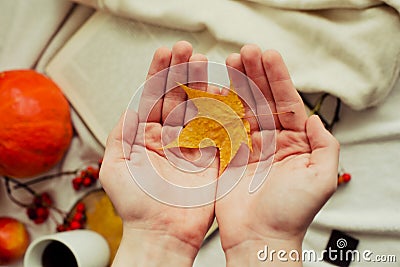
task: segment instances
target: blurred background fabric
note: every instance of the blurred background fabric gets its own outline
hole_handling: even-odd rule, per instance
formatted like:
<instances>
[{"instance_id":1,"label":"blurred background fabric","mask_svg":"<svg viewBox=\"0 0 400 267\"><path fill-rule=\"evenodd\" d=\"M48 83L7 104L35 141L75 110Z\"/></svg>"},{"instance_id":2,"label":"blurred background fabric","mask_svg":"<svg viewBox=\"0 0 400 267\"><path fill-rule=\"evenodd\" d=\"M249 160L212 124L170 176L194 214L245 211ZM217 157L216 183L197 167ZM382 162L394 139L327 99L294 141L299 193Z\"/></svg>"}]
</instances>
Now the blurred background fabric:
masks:
<instances>
[{"instance_id":1,"label":"blurred background fabric","mask_svg":"<svg viewBox=\"0 0 400 267\"><path fill-rule=\"evenodd\" d=\"M400 0L377 1L367 0L344 1L338 0L307 1L303 0L282 1L274 0L243 1L213 0L198 1L194 0L181 1L177 0L166 2L162 0L134 1L126 0L75 0L120 16L156 25L189 31L200 31L207 29L222 46L227 43L235 44L240 46L246 43L256 43L263 49L277 49L283 54L297 89L303 92L327 92L341 98L344 103L358 110L377 105L387 96L393 87L399 72L400 44Z\"/></svg>"},{"instance_id":2,"label":"blurred background fabric","mask_svg":"<svg viewBox=\"0 0 400 267\"><path fill-rule=\"evenodd\" d=\"M0 69L3 70L8 69L29 68L33 67L46 47L58 30L73 5L70 1L60 0L61 1L43 0L32 1L21 0L7 1L0 1Z\"/></svg>"}]
</instances>

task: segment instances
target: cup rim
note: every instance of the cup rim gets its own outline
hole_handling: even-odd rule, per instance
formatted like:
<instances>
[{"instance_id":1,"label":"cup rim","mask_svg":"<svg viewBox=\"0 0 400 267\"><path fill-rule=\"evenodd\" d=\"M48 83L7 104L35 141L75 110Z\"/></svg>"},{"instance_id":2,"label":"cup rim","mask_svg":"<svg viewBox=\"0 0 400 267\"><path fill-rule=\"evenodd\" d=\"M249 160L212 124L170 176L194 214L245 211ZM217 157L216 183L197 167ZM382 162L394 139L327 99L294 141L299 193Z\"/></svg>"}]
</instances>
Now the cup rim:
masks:
<instances>
[{"instance_id":1,"label":"cup rim","mask_svg":"<svg viewBox=\"0 0 400 267\"><path fill-rule=\"evenodd\" d=\"M68 231L66 232L62 232L54 233L47 235L41 236L33 240L30 244L24 256L23 263L24 267L32 263L28 262L28 261L32 253L37 247L41 242L46 242L48 243L44 246L40 252L41 253L43 253L44 249L50 242L55 241L62 243L65 246L71 251L75 259L78 266L79 266L83 265L82 260L79 256L79 252L67 242L62 238L63 236L71 234L72 231ZM74 233L79 232L84 232L88 233L99 234L96 232L91 230L85 229L80 229L76 230L73 230Z\"/></svg>"},{"instance_id":2,"label":"cup rim","mask_svg":"<svg viewBox=\"0 0 400 267\"><path fill-rule=\"evenodd\" d=\"M28 262L33 251L37 250L40 243L44 243L43 247L41 249L38 253L42 255L45 249L50 243L55 241L60 243L62 244L70 250L73 255L78 266L80 266L80 261L81 261L77 255L76 251L66 243L58 238L57 237L49 236L44 236L36 239L31 243L24 257L24 266L28 266L28 264L32 264Z\"/></svg>"}]
</instances>

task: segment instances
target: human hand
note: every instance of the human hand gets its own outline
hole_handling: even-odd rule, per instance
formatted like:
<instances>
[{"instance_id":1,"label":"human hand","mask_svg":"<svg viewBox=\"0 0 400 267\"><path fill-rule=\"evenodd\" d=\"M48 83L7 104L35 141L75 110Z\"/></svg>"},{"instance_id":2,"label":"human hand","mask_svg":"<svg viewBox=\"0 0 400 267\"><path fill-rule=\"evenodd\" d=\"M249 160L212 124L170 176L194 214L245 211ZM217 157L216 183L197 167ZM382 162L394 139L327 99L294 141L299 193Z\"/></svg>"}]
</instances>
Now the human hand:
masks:
<instances>
[{"instance_id":1,"label":"human hand","mask_svg":"<svg viewBox=\"0 0 400 267\"><path fill-rule=\"evenodd\" d=\"M254 150L244 175L236 187L228 194L216 202L215 211L219 226L222 246L225 252L228 265L235 266L254 266L260 263L257 258L257 252L266 245L271 249L283 249L288 252L293 249L301 252L302 240L309 225L315 216L336 189L339 145L333 136L326 130L317 116L307 117L302 101L291 81L286 67L280 55L274 51L261 52L259 48L253 45L243 47L240 54L233 54L227 58L227 65L239 70L252 79L264 96L269 104L272 112L281 113L274 116L276 130L275 134L276 148L270 171L265 181L257 191L249 194L249 186L258 162L254 162L260 155L258 149ZM261 131L268 132L263 136L271 136L270 129L260 130L254 121L250 121L252 130L252 141L256 146L263 141ZM278 266L289 263L276 261L271 265ZM259 116L260 121L269 119ZM268 156L264 161L272 160ZM302 264L298 262L293 264Z\"/></svg>"},{"instance_id":2,"label":"human hand","mask_svg":"<svg viewBox=\"0 0 400 267\"><path fill-rule=\"evenodd\" d=\"M204 73L186 65L157 74L169 67L183 63L199 61L206 61L205 55L192 55L192 46L186 42L177 42L171 51L166 48L161 48L156 51L149 70L148 79L143 91L138 113L128 109L125 115L109 136L100 175L102 185L123 221L123 238L113 266L127 266L131 265L148 266L191 266L204 237L214 218L214 204L193 208L182 208L162 203L142 191L143 183L139 188L138 178L145 182L158 180L156 175L160 175L165 179L176 184L195 185L201 183L209 183L216 179L218 171L215 163L200 173L189 173L181 171L170 164L161 149L161 135L163 130L167 132L182 125L184 120L185 112L185 105L178 106L186 100L186 93L179 87L165 93L166 88L177 87L176 82L186 84L189 76L191 80L196 80L196 75L204 75ZM183 152L185 157L196 157L196 151L188 150ZM173 117L169 116L169 126L165 125L168 117L174 108L180 109ZM204 90L204 85L198 84L189 85L200 90ZM152 188L162 193L163 188ZM131 175L136 176L134 181Z\"/></svg>"}]
</instances>

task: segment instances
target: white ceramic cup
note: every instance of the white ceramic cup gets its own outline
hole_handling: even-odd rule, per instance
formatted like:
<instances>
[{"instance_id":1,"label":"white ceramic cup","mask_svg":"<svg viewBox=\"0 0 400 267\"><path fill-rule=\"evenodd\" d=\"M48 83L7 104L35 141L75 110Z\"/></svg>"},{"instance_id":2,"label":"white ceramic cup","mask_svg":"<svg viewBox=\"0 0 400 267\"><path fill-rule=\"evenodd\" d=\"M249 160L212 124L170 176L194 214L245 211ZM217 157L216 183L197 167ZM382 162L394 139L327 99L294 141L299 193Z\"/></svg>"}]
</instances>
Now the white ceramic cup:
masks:
<instances>
[{"instance_id":1,"label":"white ceramic cup","mask_svg":"<svg viewBox=\"0 0 400 267\"><path fill-rule=\"evenodd\" d=\"M57 241L63 244L71 251L75 258L78 267L104 267L108 266L110 254L110 250L106 241L103 237L94 231L86 230L76 230L72 231L62 232L40 237L34 240L29 246L24 257L24 267L42 267L42 256L45 249L51 242Z\"/></svg>"}]
</instances>

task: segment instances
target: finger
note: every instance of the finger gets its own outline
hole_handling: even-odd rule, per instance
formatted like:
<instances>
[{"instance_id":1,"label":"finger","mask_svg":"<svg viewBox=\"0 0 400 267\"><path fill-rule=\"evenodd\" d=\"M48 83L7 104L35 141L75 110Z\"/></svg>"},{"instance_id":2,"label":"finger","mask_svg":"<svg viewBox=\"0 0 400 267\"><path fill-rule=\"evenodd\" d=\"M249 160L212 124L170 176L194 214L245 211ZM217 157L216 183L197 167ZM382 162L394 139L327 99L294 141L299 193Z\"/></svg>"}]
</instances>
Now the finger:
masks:
<instances>
[{"instance_id":1,"label":"finger","mask_svg":"<svg viewBox=\"0 0 400 267\"><path fill-rule=\"evenodd\" d=\"M270 112L275 113L276 111L274 101L267 77L264 70L262 62L262 53L259 47L251 44L243 46L240 52L245 71L247 75L253 82L250 81L249 84L251 90L253 94L254 98L256 104L257 114L263 114L268 115ZM271 120L273 117L275 124L275 128L280 128L279 121L276 115L272 117L259 117L258 120L262 129L267 129L271 128Z\"/></svg>"},{"instance_id":2,"label":"finger","mask_svg":"<svg viewBox=\"0 0 400 267\"><path fill-rule=\"evenodd\" d=\"M200 54L195 54L190 57L189 61L188 72L188 77L189 87L193 89L197 89L203 91L207 91L208 79L208 67L207 56ZM186 124L187 122L195 117L197 112L197 109L192 102L188 101L186 106L185 119L184 123Z\"/></svg>"},{"instance_id":3,"label":"finger","mask_svg":"<svg viewBox=\"0 0 400 267\"><path fill-rule=\"evenodd\" d=\"M188 78L189 86L190 87L194 89L203 90L201 91L206 91L207 87L208 77L208 63L207 58L205 55L201 54L195 54L190 57L189 62Z\"/></svg>"},{"instance_id":4,"label":"finger","mask_svg":"<svg viewBox=\"0 0 400 267\"><path fill-rule=\"evenodd\" d=\"M140 102L139 107L139 118L140 122L161 122L162 100L165 90L168 72L167 68L169 67L171 59L171 51L165 47L161 47L155 51L152 62L151 62L146 80Z\"/></svg>"},{"instance_id":5,"label":"finger","mask_svg":"<svg viewBox=\"0 0 400 267\"><path fill-rule=\"evenodd\" d=\"M281 56L277 51L269 50L263 53L262 58L264 69L268 79L275 104L277 112L290 112L278 115L278 118L281 126L285 129L297 131L304 131L307 118L303 102L293 85L287 68Z\"/></svg>"},{"instance_id":6,"label":"finger","mask_svg":"<svg viewBox=\"0 0 400 267\"><path fill-rule=\"evenodd\" d=\"M209 85L207 88L207 92L212 94L219 95L227 95L229 91L227 90L229 89L224 88L220 88L214 85Z\"/></svg>"},{"instance_id":7,"label":"finger","mask_svg":"<svg viewBox=\"0 0 400 267\"><path fill-rule=\"evenodd\" d=\"M333 185L335 186L337 183L337 174L338 166L339 150L340 146L338 142L325 128L319 117L316 114L307 119L306 126L306 131L309 141L311 148L310 166L318 169L322 173L324 173L324 177L330 178Z\"/></svg>"},{"instance_id":8,"label":"finger","mask_svg":"<svg viewBox=\"0 0 400 267\"><path fill-rule=\"evenodd\" d=\"M228 67L228 74L231 81L233 85L235 90L240 97L243 101L242 102L244 106L245 112L245 116L250 124L250 129L253 131L259 129L257 119L255 116L256 107L254 98L251 91L249 87L248 80L245 74L245 70L242 61L241 55L235 53L228 56L226 60L226 64Z\"/></svg>"},{"instance_id":9,"label":"finger","mask_svg":"<svg viewBox=\"0 0 400 267\"><path fill-rule=\"evenodd\" d=\"M121 117L117 124L110 133L107 139L105 152L104 157L105 160L125 160L130 158L131 150L134 143L137 131L138 125L139 120L138 115L134 110L128 109Z\"/></svg>"},{"instance_id":10,"label":"finger","mask_svg":"<svg viewBox=\"0 0 400 267\"><path fill-rule=\"evenodd\" d=\"M183 125L184 121L185 111L186 107L182 103L186 102L186 94L183 89L178 86L177 83L187 84L188 75L188 63L189 59L192 54L192 48L191 44L185 41L180 41L175 44L172 49L172 53L171 66L168 73L166 92L164 98L162 112L162 122L164 123L169 114L174 110L174 116L169 118L168 119L168 125L174 126L178 126Z\"/></svg>"}]
</instances>

